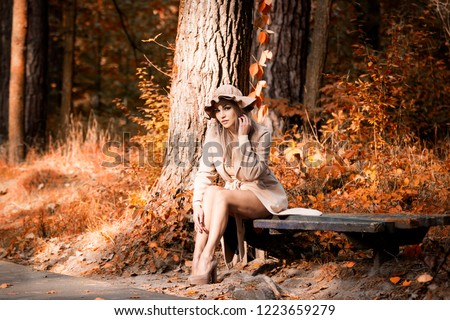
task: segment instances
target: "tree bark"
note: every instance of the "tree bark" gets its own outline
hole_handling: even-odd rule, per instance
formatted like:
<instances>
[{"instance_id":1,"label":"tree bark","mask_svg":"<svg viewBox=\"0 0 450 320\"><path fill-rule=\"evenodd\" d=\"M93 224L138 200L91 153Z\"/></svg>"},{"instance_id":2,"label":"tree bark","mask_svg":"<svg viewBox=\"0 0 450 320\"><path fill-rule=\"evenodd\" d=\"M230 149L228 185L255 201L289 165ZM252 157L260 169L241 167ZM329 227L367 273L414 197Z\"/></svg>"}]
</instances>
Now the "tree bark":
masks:
<instances>
[{"instance_id":1,"label":"tree bark","mask_svg":"<svg viewBox=\"0 0 450 320\"><path fill-rule=\"evenodd\" d=\"M233 84L242 90L244 94L248 94L249 84L249 76L248 71L250 60L252 33L252 14L253 2L236 0L228 1L181 0L180 11L171 87L171 111L170 116L169 139L163 171L157 184L152 191L156 195L167 193L173 195L191 188L197 163L201 154L201 147L206 129L207 122L205 117L204 108L214 89L221 84Z\"/></svg>"},{"instance_id":2,"label":"tree bark","mask_svg":"<svg viewBox=\"0 0 450 320\"><path fill-rule=\"evenodd\" d=\"M62 77L61 102L61 110L60 117L62 126L61 127L62 133L65 134L69 120L72 107L73 68L74 46L75 34L76 0L66 0L63 5L63 17L64 39L63 73Z\"/></svg>"},{"instance_id":3,"label":"tree bark","mask_svg":"<svg viewBox=\"0 0 450 320\"><path fill-rule=\"evenodd\" d=\"M273 61L267 64L264 75L269 87L265 95L270 98L287 98L291 103L303 101L303 92L305 83L309 36L309 23L311 7L311 0L279 0L274 2L271 14L272 22L269 27L274 33L271 37L269 46L273 54Z\"/></svg>"},{"instance_id":4,"label":"tree bark","mask_svg":"<svg viewBox=\"0 0 450 320\"><path fill-rule=\"evenodd\" d=\"M9 95L10 63L11 57L10 53L11 49L12 14L12 0L2 0L0 3L0 144L6 141L8 133L8 117Z\"/></svg>"},{"instance_id":5,"label":"tree bark","mask_svg":"<svg viewBox=\"0 0 450 320\"><path fill-rule=\"evenodd\" d=\"M11 42L11 61L9 95L9 152L8 157L10 163L18 163L24 159L24 109L25 63L26 55L25 51L26 47L27 19L27 0L14 0L13 7L13 20Z\"/></svg>"},{"instance_id":6,"label":"tree bark","mask_svg":"<svg viewBox=\"0 0 450 320\"><path fill-rule=\"evenodd\" d=\"M26 85L25 108L25 141L27 146L33 146L40 150L45 144L45 135L47 111L47 72L48 42L48 5L47 0L33 0L28 2L28 21L26 67Z\"/></svg>"},{"instance_id":7,"label":"tree bark","mask_svg":"<svg viewBox=\"0 0 450 320\"><path fill-rule=\"evenodd\" d=\"M308 66L306 76L305 92L304 105L309 115L313 117L316 109L321 83L324 64L326 57L327 50L328 28L330 16L331 4L332 0L317 0L314 16L314 25L312 33L311 48L307 61Z\"/></svg>"}]
</instances>

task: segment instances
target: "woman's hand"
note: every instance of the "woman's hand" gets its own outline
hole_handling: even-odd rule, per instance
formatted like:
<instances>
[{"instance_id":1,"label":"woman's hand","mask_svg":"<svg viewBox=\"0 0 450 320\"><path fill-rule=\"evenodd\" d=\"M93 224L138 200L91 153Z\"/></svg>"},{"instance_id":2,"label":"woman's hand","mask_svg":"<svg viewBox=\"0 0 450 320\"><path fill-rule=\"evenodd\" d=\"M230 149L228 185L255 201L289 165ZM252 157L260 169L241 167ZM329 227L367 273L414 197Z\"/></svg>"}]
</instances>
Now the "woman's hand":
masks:
<instances>
[{"instance_id":1,"label":"woman's hand","mask_svg":"<svg viewBox=\"0 0 450 320\"><path fill-rule=\"evenodd\" d=\"M204 212L202 207L200 203L196 202L198 203L194 203L193 208L193 218L196 232L202 233L207 231L205 227L204 220Z\"/></svg>"},{"instance_id":2,"label":"woman's hand","mask_svg":"<svg viewBox=\"0 0 450 320\"><path fill-rule=\"evenodd\" d=\"M250 131L251 127L251 121L247 115L243 114L244 115L239 116L238 121L239 124L238 133L239 136L246 135L248 135Z\"/></svg>"}]
</instances>

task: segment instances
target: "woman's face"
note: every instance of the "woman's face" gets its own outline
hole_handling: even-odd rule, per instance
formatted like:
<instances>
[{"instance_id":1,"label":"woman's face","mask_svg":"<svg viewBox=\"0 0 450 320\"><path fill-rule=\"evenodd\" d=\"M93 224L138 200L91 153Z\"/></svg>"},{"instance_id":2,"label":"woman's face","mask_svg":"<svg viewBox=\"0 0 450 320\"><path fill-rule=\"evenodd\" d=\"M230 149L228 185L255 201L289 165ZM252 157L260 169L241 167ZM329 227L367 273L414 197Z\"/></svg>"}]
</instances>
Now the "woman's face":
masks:
<instances>
[{"instance_id":1,"label":"woman's face","mask_svg":"<svg viewBox=\"0 0 450 320\"><path fill-rule=\"evenodd\" d=\"M214 109L215 117L224 128L234 130L236 127L237 120L239 115L237 112L238 108L232 101L220 99L218 103L215 104Z\"/></svg>"}]
</instances>

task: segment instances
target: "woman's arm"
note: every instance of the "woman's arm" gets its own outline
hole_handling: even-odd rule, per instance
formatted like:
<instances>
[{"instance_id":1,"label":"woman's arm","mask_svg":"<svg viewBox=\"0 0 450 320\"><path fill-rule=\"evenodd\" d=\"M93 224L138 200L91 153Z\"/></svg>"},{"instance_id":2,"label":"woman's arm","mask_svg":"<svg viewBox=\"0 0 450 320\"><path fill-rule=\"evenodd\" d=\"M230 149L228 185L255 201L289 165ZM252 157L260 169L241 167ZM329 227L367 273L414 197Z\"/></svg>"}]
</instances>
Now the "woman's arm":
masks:
<instances>
[{"instance_id":1,"label":"woman's arm","mask_svg":"<svg viewBox=\"0 0 450 320\"><path fill-rule=\"evenodd\" d=\"M198 202L202 203L204 194L208 186L212 185L216 180L218 176L217 172L215 168L214 158L218 155L220 155L221 149L220 145L214 141L216 140L210 138L212 134L207 132L207 137L203 146L202 151L202 155L199 161L199 167L195 177L194 184L193 199L193 203Z\"/></svg>"},{"instance_id":2,"label":"woman's arm","mask_svg":"<svg viewBox=\"0 0 450 320\"><path fill-rule=\"evenodd\" d=\"M217 173L214 166L210 163L208 161L204 161L203 155L200 159L199 169L198 170L194 181L193 202L202 202L204 192L206 191L207 187L213 184L217 177Z\"/></svg>"},{"instance_id":3,"label":"woman's arm","mask_svg":"<svg viewBox=\"0 0 450 320\"><path fill-rule=\"evenodd\" d=\"M253 181L258 179L261 175L267 171L268 167L268 161L271 145L272 144L271 135L269 131L265 129L258 130L260 131L253 133L258 135L256 140L250 141L248 135L239 135L239 148L235 148L233 151L233 162L237 178L242 181Z\"/></svg>"}]
</instances>

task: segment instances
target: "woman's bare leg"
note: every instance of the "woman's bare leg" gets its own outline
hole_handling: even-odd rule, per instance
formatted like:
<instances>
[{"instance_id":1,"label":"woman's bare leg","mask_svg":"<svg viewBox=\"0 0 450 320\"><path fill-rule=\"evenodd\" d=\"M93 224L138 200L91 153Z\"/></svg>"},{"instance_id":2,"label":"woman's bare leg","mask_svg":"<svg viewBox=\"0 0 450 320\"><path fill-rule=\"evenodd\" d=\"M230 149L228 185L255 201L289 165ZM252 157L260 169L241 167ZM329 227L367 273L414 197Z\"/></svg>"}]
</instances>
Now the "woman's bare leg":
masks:
<instances>
[{"instance_id":1,"label":"woman's bare leg","mask_svg":"<svg viewBox=\"0 0 450 320\"><path fill-rule=\"evenodd\" d=\"M234 215L239 215L245 218L255 219L269 216L270 214L253 192L246 190L237 190L215 189L213 198L213 210L210 209L209 214L210 220L207 226L209 232L207 240L197 264L196 265L196 272L199 274L204 274L210 269L213 259L215 250L225 230L228 220L228 216L231 211Z\"/></svg>"},{"instance_id":2,"label":"woman's bare leg","mask_svg":"<svg viewBox=\"0 0 450 320\"><path fill-rule=\"evenodd\" d=\"M223 190L223 188L216 186L209 186L205 192L202 205L204 211L205 217L205 226L208 231L210 227L211 216L213 212L214 204L214 197L218 190ZM204 248L207 242L209 234L204 232L201 233L197 231L195 241L195 247L193 256L192 269L192 275L200 274L197 271L197 265Z\"/></svg>"}]
</instances>

